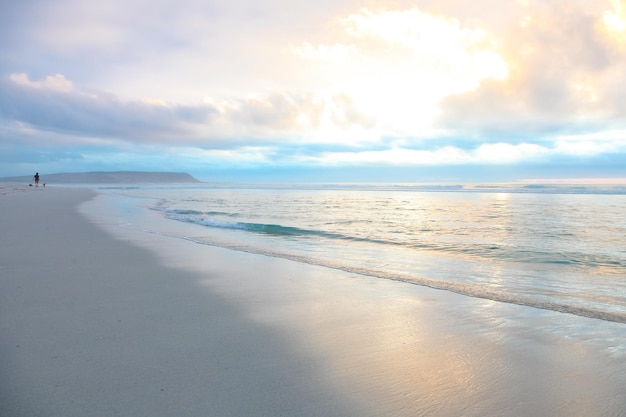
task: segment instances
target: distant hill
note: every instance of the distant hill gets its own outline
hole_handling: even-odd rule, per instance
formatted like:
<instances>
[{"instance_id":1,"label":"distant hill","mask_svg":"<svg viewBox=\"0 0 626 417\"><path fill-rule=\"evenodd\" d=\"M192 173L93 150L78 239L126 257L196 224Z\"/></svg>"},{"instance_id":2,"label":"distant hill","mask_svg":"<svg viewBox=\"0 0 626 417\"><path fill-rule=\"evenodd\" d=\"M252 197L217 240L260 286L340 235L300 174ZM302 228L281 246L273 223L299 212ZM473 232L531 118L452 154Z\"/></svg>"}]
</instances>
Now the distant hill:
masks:
<instances>
[{"instance_id":1,"label":"distant hill","mask_svg":"<svg viewBox=\"0 0 626 417\"><path fill-rule=\"evenodd\" d=\"M60 173L50 174L40 173L41 178L39 182L50 184L134 184L191 183L199 183L200 181L186 173L160 172L120 171L112 172L94 172L72 173ZM0 178L0 181L9 182L14 182L33 183L33 176L19 176L13 177Z\"/></svg>"}]
</instances>

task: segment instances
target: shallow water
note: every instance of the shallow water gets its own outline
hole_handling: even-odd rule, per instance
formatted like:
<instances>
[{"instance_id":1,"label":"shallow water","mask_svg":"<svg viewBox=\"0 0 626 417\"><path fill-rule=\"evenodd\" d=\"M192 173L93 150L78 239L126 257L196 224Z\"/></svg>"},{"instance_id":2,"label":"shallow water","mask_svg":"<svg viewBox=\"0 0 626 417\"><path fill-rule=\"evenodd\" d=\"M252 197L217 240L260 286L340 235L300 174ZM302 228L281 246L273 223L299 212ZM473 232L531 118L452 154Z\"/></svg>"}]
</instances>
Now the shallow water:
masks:
<instances>
[{"instance_id":1,"label":"shallow water","mask_svg":"<svg viewBox=\"0 0 626 417\"><path fill-rule=\"evenodd\" d=\"M229 188L206 186L198 187L144 188L109 190L123 195L143 198L145 206L157 211L170 220L198 225L192 235L180 236L201 244L209 244L315 264L386 279L398 280L452 291L466 295L626 323L626 196L623 189L577 188L478 187L433 191L429 188L383 186L330 188L320 186L247 188L239 186Z\"/></svg>"}]
</instances>

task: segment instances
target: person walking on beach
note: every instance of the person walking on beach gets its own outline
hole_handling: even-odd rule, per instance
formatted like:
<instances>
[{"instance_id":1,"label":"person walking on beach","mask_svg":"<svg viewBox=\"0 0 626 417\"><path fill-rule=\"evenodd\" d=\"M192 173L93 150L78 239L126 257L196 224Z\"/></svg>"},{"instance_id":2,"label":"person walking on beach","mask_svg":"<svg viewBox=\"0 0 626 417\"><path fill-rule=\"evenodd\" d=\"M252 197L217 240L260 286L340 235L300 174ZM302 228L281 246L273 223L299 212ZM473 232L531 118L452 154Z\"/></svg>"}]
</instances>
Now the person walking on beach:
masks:
<instances>
[{"instance_id":1,"label":"person walking on beach","mask_svg":"<svg viewBox=\"0 0 626 417\"><path fill-rule=\"evenodd\" d=\"M34 178L35 186L38 187L39 179L39 174L37 171L36 174L35 173Z\"/></svg>"}]
</instances>

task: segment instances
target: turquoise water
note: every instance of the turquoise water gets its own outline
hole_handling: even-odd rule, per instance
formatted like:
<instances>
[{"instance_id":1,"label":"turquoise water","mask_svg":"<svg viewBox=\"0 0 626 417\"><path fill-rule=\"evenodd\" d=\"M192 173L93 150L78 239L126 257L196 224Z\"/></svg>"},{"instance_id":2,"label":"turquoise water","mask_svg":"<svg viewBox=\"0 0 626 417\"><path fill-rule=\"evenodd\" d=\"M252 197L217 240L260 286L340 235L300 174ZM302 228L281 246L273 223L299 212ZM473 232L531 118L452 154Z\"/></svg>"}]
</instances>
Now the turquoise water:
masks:
<instances>
[{"instance_id":1,"label":"turquoise water","mask_svg":"<svg viewBox=\"0 0 626 417\"><path fill-rule=\"evenodd\" d=\"M474 297L569 313L626 324L626 191L624 187L523 186L323 185L258 186L205 184L191 187L143 187L114 191L128 196L141 197L147 206L173 222L192 224L194 229L181 228L180 237L202 244L214 245L359 273L378 278L395 280L452 291Z\"/></svg>"}]
</instances>

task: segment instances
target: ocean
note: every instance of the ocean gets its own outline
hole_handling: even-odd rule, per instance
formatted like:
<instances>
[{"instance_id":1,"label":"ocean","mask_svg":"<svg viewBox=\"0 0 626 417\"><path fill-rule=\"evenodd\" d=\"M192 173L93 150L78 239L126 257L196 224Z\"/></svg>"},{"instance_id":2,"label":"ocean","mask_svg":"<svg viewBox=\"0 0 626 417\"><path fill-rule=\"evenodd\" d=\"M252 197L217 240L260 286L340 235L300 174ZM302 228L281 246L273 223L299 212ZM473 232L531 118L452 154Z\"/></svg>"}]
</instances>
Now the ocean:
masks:
<instances>
[{"instance_id":1,"label":"ocean","mask_svg":"<svg viewBox=\"0 0 626 417\"><path fill-rule=\"evenodd\" d=\"M565 313L611 322L626 323L626 186L509 185L331 184L280 185L206 184L199 185L118 187L97 187L103 192L123 197L128 210L148 210L168 221L168 230L145 230L191 241L201 245L211 245L322 266L387 280L394 280L453 292L471 297ZM133 227L133 221L126 220L125 227Z\"/></svg>"}]
</instances>

